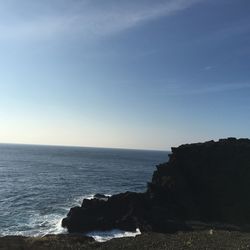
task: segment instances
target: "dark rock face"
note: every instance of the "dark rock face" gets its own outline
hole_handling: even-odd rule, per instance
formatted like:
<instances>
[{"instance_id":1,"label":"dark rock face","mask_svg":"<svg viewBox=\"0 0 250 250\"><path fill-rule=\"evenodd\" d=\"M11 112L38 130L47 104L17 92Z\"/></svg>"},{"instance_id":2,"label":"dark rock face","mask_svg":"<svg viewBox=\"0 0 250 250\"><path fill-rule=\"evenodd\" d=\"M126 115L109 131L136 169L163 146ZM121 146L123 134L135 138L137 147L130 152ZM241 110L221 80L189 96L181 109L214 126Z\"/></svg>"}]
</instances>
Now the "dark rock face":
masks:
<instances>
[{"instance_id":1,"label":"dark rock face","mask_svg":"<svg viewBox=\"0 0 250 250\"><path fill-rule=\"evenodd\" d=\"M94 230L106 230L116 228L124 230L134 230L138 227L143 231L172 232L189 229L186 225L185 221L196 220L207 222L218 222L232 224L244 227L250 223L250 200L249 196L250 188L250 140L246 139L241 139L230 138L220 140L217 142L211 141L204 143L200 143L183 145L177 148L172 148L172 153L170 156L169 162L159 165L153 175L152 182L148 184L148 188L146 193L133 193L129 192L108 197L102 197L99 195L95 198L91 200L84 200L81 207L72 208L66 218L62 221L62 226L67 227L69 232L84 232Z\"/></svg>"},{"instance_id":2,"label":"dark rock face","mask_svg":"<svg viewBox=\"0 0 250 250\"><path fill-rule=\"evenodd\" d=\"M120 194L114 195L110 197L105 201L101 199L97 199L95 198L91 200L84 199L81 207L76 207L72 208L68 214L67 218L63 219L62 226L67 227L70 232L84 232L94 230L108 230L112 229L117 228L124 230L135 231L139 224L144 212L147 208L148 202L145 194L128 192Z\"/></svg>"},{"instance_id":3,"label":"dark rock face","mask_svg":"<svg viewBox=\"0 0 250 250\"><path fill-rule=\"evenodd\" d=\"M170 198L170 202L175 203L180 209L180 215L185 219L195 219L205 221L217 221L239 225L250 224L250 199L249 195L250 189L250 140L246 139L240 139L230 138L220 140L217 142L210 141L210 142L185 145L172 149L172 154L168 163L158 166L158 170L154 173L152 181L149 185L148 193L154 198L164 201Z\"/></svg>"}]
</instances>

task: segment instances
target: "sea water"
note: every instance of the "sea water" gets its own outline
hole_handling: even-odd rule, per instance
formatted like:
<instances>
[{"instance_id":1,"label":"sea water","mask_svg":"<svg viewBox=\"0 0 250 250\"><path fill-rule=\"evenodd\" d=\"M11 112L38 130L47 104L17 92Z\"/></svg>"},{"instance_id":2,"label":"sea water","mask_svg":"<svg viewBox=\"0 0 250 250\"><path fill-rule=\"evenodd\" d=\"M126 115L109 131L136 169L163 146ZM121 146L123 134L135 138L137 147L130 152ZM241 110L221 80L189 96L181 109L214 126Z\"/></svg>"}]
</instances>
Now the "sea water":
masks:
<instances>
[{"instance_id":1,"label":"sea water","mask_svg":"<svg viewBox=\"0 0 250 250\"><path fill-rule=\"evenodd\" d=\"M81 205L83 198L91 198L94 194L98 193L110 195L121 192L130 191L141 192L146 190L146 184L150 181L156 165L168 161L168 152L160 151L133 150L117 149L93 148L50 146L20 145L4 144L0 144L0 236L9 235L41 236L48 234L67 233L61 226L61 219L66 216L70 208L74 206ZM92 232L92 236L101 241L113 237L130 236L131 232L123 232L115 229L109 232ZM138 230L131 235L139 234Z\"/></svg>"}]
</instances>

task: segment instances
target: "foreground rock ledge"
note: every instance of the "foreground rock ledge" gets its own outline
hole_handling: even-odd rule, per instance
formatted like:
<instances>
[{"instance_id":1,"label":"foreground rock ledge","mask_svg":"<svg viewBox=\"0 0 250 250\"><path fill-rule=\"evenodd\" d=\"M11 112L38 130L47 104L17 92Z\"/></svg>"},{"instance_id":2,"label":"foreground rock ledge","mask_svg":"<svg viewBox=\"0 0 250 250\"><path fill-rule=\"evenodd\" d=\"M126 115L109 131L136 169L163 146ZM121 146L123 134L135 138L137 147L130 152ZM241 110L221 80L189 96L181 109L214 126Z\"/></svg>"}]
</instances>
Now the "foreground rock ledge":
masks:
<instances>
[{"instance_id":1,"label":"foreground rock ledge","mask_svg":"<svg viewBox=\"0 0 250 250\"><path fill-rule=\"evenodd\" d=\"M181 232L173 234L145 233L134 238L126 238L114 239L104 243L99 243L90 238L79 237L75 236L71 237L66 235L47 236L42 238L28 238L17 236L12 236L0 238L0 250L68 250L90 250L94 249L103 250L118 250L122 249L131 250L149 250L184 249L182 250L191 249L202 250L212 249L216 250L221 249L250 249L250 233L205 230L207 231Z\"/></svg>"},{"instance_id":2,"label":"foreground rock ledge","mask_svg":"<svg viewBox=\"0 0 250 250\"><path fill-rule=\"evenodd\" d=\"M190 230L194 227L186 221L200 221L208 223L227 224L234 225L241 230L248 230L250 223L250 200L249 196L250 190L250 139L241 139L229 138L227 139L222 139L216 142L212 141L201 143L183 145L172 149L168 162L158 166L145 193L138 193L128 192L119 194L103 199L96 198L91 200L84 200L81 207L75 207L71 209L66 218L63 219L62 226L67 228L69 232L85 232L95 230L107 230L115 228L123 230L134 231L137 227L143 232L153 231L156 232L175 232L181 230Z\"/></svg>"}]
</instances>

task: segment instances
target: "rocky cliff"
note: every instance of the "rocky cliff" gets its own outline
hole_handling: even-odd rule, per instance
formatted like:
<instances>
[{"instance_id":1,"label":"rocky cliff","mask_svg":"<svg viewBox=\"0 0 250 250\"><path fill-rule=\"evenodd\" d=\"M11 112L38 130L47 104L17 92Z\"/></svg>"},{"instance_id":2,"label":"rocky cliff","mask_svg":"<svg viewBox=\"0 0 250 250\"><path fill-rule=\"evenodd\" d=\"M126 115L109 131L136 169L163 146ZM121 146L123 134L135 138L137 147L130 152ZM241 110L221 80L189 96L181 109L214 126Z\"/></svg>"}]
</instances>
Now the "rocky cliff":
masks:
<instances>
[{"instance_id":1,"label":"rocky cliff","mask_svg":"<svg viewBox=\"0 0 250 250\"><path fill-rule=\"evenodd\" d=\"M222 139L216 142L212 141L201 143L183 145L173 149L168 162L163 164L159 165L153 175L152 182L148 184L148 190L144 193L133 193L129 192L104 198L97 197L92 200L84 200L81 207L75 207L71 209L67 216L62 222L62 226L67 228L69 232L85 232L93 230L106 230L114 228L129 230L134 230L139 227L141 231L172 232L179 230L189 230L193 227L186 221L202 221L208 223L215 223L232 224L245 229L250 225L250 200L249 196L250 188L250 139L241 139L230 138L226 139Z\"/></svg>"}]
</instances>

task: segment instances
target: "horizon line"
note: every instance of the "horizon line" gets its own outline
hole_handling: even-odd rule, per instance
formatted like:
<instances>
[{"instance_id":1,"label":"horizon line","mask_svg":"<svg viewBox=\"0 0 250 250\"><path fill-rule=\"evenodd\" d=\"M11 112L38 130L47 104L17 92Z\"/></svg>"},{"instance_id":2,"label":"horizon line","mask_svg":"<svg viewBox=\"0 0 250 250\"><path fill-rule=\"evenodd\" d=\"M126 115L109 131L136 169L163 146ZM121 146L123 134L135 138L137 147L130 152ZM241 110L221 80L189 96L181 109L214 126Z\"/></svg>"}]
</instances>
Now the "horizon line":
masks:
<instances>
[{"instance_id":1,"label":"horizon line","mask_svg":"<svg viewBox=\"0 0 250 250\"><path fill-rule=\"evenodd\" d=\"M146 148L148 149L142 148L135 148L117 147L113 147L95 146L89 146L75 145L71 145L53 144L46 144L28 143L24 143L4 142L0 142L0 145L7 145L32 146L39 146L56 147L63 147L80 148L85 148L100 149L104 149L125 150L150 151L167 152L171 152L171 149L165 149L167 150L159 149L152 149Z\"/></svg>"}]
</instances>

